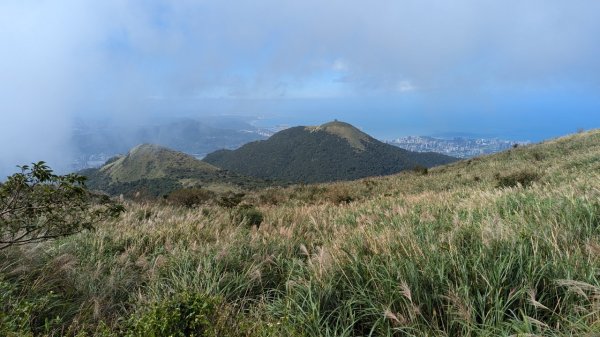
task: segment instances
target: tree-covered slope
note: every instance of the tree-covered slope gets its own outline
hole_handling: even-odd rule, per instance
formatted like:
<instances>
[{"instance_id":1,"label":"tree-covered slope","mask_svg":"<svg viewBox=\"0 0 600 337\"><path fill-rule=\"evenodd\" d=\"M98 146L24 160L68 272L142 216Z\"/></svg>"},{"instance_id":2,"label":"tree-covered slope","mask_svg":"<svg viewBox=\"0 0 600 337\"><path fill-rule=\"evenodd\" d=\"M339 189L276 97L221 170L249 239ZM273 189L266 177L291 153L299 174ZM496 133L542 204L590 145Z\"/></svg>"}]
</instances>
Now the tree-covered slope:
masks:
<instances>
[{"instance_id":1,"label":"tree-covered slope","mask_svg":"<svg viewBox=\"0 0 600 337\"><path fill-rule=\"evenodd\" d=\"M203 161L242 174L257 177L309 183L356 179L371 176L389 175L419 166L430 167L453 162L455 158L435 153L415 153L383 143L367 135L349 124L336 121L316 127L294 127L277 133L267 140L249 143L236 150L220 150L207 155Z\"/></svg>"}]
</instances>

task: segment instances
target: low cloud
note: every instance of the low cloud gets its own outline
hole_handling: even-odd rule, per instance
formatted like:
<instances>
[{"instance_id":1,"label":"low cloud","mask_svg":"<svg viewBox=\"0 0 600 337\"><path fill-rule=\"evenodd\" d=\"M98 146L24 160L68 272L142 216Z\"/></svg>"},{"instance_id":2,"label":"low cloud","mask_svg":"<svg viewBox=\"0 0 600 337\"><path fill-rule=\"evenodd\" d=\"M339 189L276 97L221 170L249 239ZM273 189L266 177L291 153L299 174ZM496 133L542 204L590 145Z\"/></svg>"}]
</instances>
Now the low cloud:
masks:
<instances>
[{"instance_id":1,"label":"low cloud","mask_svg":"<svg viewBox=\"0 0 600 337\"><path fill-rule=\"evenodd\" d=\"M524 88L569 85L586 89L597 88L600 82L599 2L591 0L560 1L556 0L509 1L467 0L452 1L424 0L393 1L389 0L276 1L272 0L205 1L33 0L7 0L0 2L0 42L3 52L0 56L0 106L2 117L0 125L0 174L17 164L40 159L62 162L68 152L69 137L73 118L101 115L136 120L148 114L148 97L173 99L201 97L254 98L292 98L299 91L303 97L381 95L395 96L417 91L434 99L455 91L459 97L468 97L471 92L494 87Z\"/></svg>"}]
</instances>

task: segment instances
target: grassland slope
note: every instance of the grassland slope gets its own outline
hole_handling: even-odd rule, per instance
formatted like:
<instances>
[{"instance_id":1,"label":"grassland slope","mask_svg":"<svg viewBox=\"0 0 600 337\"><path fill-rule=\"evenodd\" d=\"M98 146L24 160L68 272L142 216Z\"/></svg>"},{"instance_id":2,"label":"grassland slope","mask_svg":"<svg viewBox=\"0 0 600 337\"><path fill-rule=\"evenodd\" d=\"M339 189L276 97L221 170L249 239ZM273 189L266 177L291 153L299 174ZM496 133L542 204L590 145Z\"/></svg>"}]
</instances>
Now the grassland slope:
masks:
<instances>
[{"instance_id":1,"label":"grassland slope","mask_svg":"<svg viewBox=\"0 0 600 337\"><path fill-rule=\"evenodd\" d=\"M129 336L183 334L234 336L591 336L600 334L600 131L596 130L431 169L426 175L413 172L349 182L261 190L246 197L244 204L254 204L265 217L259 227L245 225L232 215L237 211L216 206L192 209L150 204L129 204L127 213L118 221L103 223L97 230L36 246L0 252L0 306L0 332L75 335Z\"/></svg>"},{"instance_id":2,"label":"grassland slope","mask_svg":"<svg viewBox=\"0 0 600 337\"><path fill-rule=\"evenodd\" d=\"M150 179L164 178L172 175L174 170L187 170L191 171L213 173L219 170L218 168L205 162L200 161L189 155L163 147L151 144L141 144L131 149L126 155L116 158L100 168L100 172L108 175L113 181L129 182L145 178Z\"/></svg>"}]
</instances>

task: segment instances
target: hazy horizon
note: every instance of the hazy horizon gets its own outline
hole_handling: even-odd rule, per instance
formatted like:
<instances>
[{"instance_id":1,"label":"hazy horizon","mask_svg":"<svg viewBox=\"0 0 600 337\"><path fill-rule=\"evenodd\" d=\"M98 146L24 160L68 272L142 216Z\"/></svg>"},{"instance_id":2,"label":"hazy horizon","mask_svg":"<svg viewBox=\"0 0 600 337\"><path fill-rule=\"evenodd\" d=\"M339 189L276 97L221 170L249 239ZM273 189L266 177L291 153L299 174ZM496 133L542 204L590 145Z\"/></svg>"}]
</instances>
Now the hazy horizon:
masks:
<instances>
[{"instance_id":1,"label":"hazy horizon","mask_svg":"<svg viewBox=\"0 0 600 337\"><path fill-rule=\"evenodd\" d=\"M320 1L285 2L269 0L220 2L176 1L7 0L0 3L0 73L3 79L0 83L0 174L14 172L17 165L43 160L62 170L74 154L72 134L78 120L103 120L125 128L142 123L156 123L186 117L202 120L210 116L244 116L262 126L319 124L336 118L351 123L379 139L388 139L406 135L432 135L444 133L465 133L510 139L537 141L600 126L600 22L597 18L600 3L592 0L560 1L416 1Z\"/></svg>"}]
</instances>

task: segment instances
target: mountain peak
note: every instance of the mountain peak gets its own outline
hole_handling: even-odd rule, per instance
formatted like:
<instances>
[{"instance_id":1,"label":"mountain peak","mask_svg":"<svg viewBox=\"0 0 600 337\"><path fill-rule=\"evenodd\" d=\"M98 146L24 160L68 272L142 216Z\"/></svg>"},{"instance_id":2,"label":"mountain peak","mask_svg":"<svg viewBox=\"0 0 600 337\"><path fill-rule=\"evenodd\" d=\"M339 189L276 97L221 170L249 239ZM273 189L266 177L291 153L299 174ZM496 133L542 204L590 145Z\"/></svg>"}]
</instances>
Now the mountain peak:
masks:
<instances>
[{"instance_id":1,"label":"mountain peak","mask_svg":"<svg viewBox=\"0 0 600 337\"><path fill-rule=\"evenodd\" d=\"M207 155L203 160L219 167L241 174L266 179L275 179L284 181L309 183L356 179L365 177L391 174L419 166L429 167L454 161L457 159L439 154L427 153L413 153L376 140L348 123L334 121L318 126L299 126L280 131L266 140L247 144L235 150L221 150Z\"/></svg>"},{"instance_id":2,"label":"mountain peak","mask_svg":"<svg viewBox=\"0 0 600 337\"><path fill-rule=\"evenodd\" d=\"M113 178L122 182L138 180L144 178L161 178L167 176L169 171L175 168L186 168L204 171L216 171L217 168L207 163L200 161L189 155L154 144L141 144L131 149L126 155L122 156L100 168L100 171L107 173Z\"/></svg>"},{"instance_id":3,"label":"mountain peak","mask_svg":"<svg viewBox=\"0 0 600 337\"><path fill-rule=\"evenodd\" d=\"M114 157L107 161L105 165L98 169L91 169L85 170L84 175L88 177L88 186L93 189L100 190L113 195L123 194L134 197L139 192L147 196L157 196L164 195L182 187L201 187L209 190L221 192L234 191L268 185L268 183L261 180L225 171L206 162L197 159L190 155L158 145L150 144L142 144L134 147L127 154Z\"/></svg>"},{"instance_id":4,"label":"mountain peak","mask_svg":"<svg viewBox=\"0 0 600 337\"><path fill-rule=\"evenodd\" d=\"M307 131L308 130L312 132L323 131L335 135L344 139L348 141L351 146L357 150L361 151L365 151L365 143L370 143L372 138L352 125L348 123L335 120L318 126L307 127Z\"/></svg>"},{"instance_id":5,"label":"mountain peak","mask_svg":"<svg viewBox=\"0 0 600 337\"><path fill-rule=\"evenodd\" d=\"M165 151L169 151L176 152L174 151L169 149L155 144L144 143L146 144L141 144L134 147L130 150L128 154L131 155L137 155L149 153L155 153Z\"/></svg>"}]
</instances>

